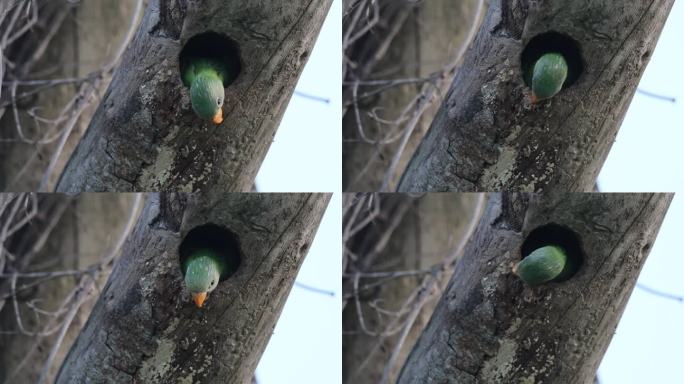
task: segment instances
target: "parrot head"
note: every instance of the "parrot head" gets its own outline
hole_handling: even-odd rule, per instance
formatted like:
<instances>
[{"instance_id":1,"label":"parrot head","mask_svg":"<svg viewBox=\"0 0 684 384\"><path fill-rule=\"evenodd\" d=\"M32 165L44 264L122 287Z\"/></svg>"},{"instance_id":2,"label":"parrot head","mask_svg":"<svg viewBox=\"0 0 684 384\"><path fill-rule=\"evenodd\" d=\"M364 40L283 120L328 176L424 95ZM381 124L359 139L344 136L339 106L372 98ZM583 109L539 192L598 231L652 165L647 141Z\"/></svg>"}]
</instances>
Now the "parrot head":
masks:
<instances>
[{"instance_id":1,"label":"parrot head","mask_svg":"<svg viewBox=\"0 0 684 384\"><path fill-rule=\"evenodd\" d=\"M531 86L532 90L531 101L534 104L541 100L549 99L560 92L567 77L568 71L568 66L563 56L557 53L547 53L538 59L532 70L532 82Z\"/></svg>"},{"instance_id":2,"label":"parrot head","mask_svg":"<svg viewBox=\"0 0 684 384\"><path fill-rule=\"evenodd\" d=\"M188 290L191 294L194 301L197 307L201 308L209 293L213 291L217 286L219 281L220 275L219 267L214 259L208 256L200 256L188 262L185 274L185 283Z\"/></svg>"},{"instance_id":3,"label":"parrot head","mask_svg":"<svg viewBox=\"0 0 684 384\"><path fill-rule=\"evenodd\" d=\"M225 93L221 79L214 73L208 71L197 74L191 86L191 96L192 106L197 115L204 119L211 120L216 124L220 124L223 120L222 108L224 101Z\"/></svg>"}]
</instances>

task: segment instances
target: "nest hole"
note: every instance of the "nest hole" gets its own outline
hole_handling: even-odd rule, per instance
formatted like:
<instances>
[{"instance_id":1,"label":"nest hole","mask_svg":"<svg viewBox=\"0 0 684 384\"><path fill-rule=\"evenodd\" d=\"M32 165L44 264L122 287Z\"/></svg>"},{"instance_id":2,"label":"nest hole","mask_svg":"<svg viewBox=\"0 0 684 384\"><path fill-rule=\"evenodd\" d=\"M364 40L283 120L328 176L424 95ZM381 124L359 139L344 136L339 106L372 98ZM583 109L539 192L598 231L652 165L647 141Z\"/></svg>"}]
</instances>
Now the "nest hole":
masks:
<instances>
[{"instance_id":1,"label":"nest hole","mask_svg":"<svg viewBox=\"0 0 684 384\"><path fill-rule=\"evenodd\" d=\"M221 276L219 281L224 281L235 273L238 269L241 263L242 257L242 253L239 241L237 235L228 229L218 225L210 223L193 228L189 231L180 244L179 251L180 265L182 266L185 260L196 251L201 250L208 250L222 258L225 261L227 268Z\"/></svg>"},{"instance_id":2,"label":"nest hole","mask_svg":"<svg viewBox=\"0 0 684 384\"><path fill-rule=\"evenodd\" d=\"M531 85L531 79L532 69L537 60L543 55L547 53L560 53L565 59L568 66L568 75L561 89L566 89L575 83L584 71L584 64L579 45L575 40L568 36L557 32L547 32L533 37L527 44L521 54L521 66L524 82L529 88Z\"/></svg>"},{"instance_id":3,"label":"nest hole","mask_svg":"<svg viewBox=\"0 0 684 384\"><path fill-rule=\"evenodd\" d=\"M526 238L521 247L522 260L535 250L545 246L552 245L558 246L565 250L568 260L564 269L560 275L554 281L558 282L568 280L577 273L584 261L584 254L579 236L572 230L563 226L555 224L548 224L534 229Z\"/></svg>"},{"instance_id":4,"label":"nest hole","mask_svg":"<svg viewBox=\"0 0 684 384\"><path fill-rule=\"evenodd\" d=\"M204 58L216 60L222 63L227 70L228 74L222 82L225 89L234 82L238 77L241 71L242 66L239 46L236 41L225 35L212 31L196 34L186 42L181 51L179 57L179 64L180 74L183 74L188 65L193 59ZM185 86L189 87L191 85L183 82Z\"/></svg>"}]
</instances>

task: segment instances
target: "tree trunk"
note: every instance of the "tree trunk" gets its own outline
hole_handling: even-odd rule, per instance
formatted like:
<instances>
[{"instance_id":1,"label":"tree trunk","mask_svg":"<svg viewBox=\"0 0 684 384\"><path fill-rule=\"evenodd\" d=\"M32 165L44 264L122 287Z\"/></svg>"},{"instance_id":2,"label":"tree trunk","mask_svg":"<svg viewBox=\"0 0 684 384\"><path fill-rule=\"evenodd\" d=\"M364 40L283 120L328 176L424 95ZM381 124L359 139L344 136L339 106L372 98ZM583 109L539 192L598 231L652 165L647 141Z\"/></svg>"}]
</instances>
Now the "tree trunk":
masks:
<instances>
[{"instance_id":1,"label":"tree trunk","mask_svg":"<svg viewBox=\"0 0 684 384\"><path fill-rule=\"evenodd\" d=\"M429 131L410 162L399 184L398 191L556 191L561 192L590 191L609 151L674 0L657 0L649 2L584 0L571 2L554 0L532 2L495 0L491 2L485 21ZM557 33L540 37L531 44L529 53L553 51L579 52L581 59L569 63L572 73L578 76L573 84L569 77L562 92L550 99L531 106L522 74L523 51L533 38L550 31Z\"/></svg>"},{"instance_id":2,"label":"tree trunk","mask_svg":"<svg viewBox=\"0 0 684 384\"><path fill-rule=\"evenodd\" d=\"M23 76L18 79L5 75L1 101L11 101L12 80L75 78L83 77L98 69L111 58L132 20L134 0L102 0L81 2L76 5L65 2L43 1L37 3L41 27L36 28L14 44L12 58L18 66L11 74ZM41 179L55 150L57 140L43 145L21 140L12 107L8 106L1 115L0 134L3 139L13 139L6 142L0 141L0 191L37 191ZM79 89L72 82L43 89L32 98L17 101L17 114L22 131L28 141L55 136L61 125L53 126L47 122L37 123L28 112L33 112L45 119L56 119ZM51 189L55 185L60 172L84 131L98 103L94 102L81 115L79 123L67 142L48 185ZM60 25L38 61L34 61L33 55L53 25ZM111 74L105 73L102 77L101 95L109 82ZM17 95L29 90L40 87L17 86Z\"/></svg>"},{"instance_id":3,"label":"tree trunk","mask_svg":"<svg viewBox=\"0 0 684 384\"><path fill-rule=\"evenodd\" d=\"M554 198L523 194L505 194L491 196L487 211L457 268L428 325L409 357L401 373L399 383L440 383L447 382L470 383L590 383L605 352L655 238L673 194L561 194ZM531 289L512 273L512 265L537 246L553 243L568 243L569 239L578 247L572 255L584 259L576 273L563 282L552 282Z\"/></svg>"},{"instance_id":4,"label":"tree trunk","mask_svg":"<svg viewBox=\"0 0 684 384\"><path fill-rule=\"evenodd\" d=\"M477 0L454 2L450 0L433 0L425 2L403 2L401 6L408 15L380 11L380 27L374 28L369 37L357 43L349 54L358 54L358 69L371 72L358 79L348 78L349 83L355 80L402 79L420 79L440 70L449 63L464 40L472 24L481 20L474 20ZM343 191L378 191L392 159L399 147L399 140L386 144L364 142L358 132L359 126L354 109L348 106L343 122ZM422 85L413 83L391 87L372 97L359 99L358 105L362 128L368 138L382 140L388 137L396 137L404 128L404 124L381 123L369 116L369 112L376 111L382 119L388 121L401 120L402 112L419 93ZM444 81L433 106L424 112L403 153L398 166L391 179L390 188L394 189L410 158L426 132L448 86L449 81ZM404 24L393 38L382 59L376 64L379 45L385 41L399 22ZM372 88L360 86L359 95L383 86ZM388 0L384 5L397 6L394 0ZM353 72L350 77L363 76ZM351 85L346 84L347 94Z\"/></svg>"},{"instance_id":5,"label":"tree trunk","mask_svg":"<svg viewBox=\"0 0 684 384\"><path fill-rule=\"evenodd\" d=\"M381 205L381 218L393 217L389 208L395 206L390 200L397 200L412 205L393 233L386 247L366 269L358 272L405 271L426 270L443 262L466 233L468 224L474 213L476 194L428 194L412 202L413 198L406 195L383 195L379 196L386 203ZM399 339L399 333L386 337L375 337L362 332L355 305L350 304L343 310L343 379L345 383L378 383L393 350ZM360 305L368 328L382 332L392 318L377 316L377 312L370 304L378 303L385 310L398 311L414 289L420 285L421 275L414 275L385 281L375 289L363 293ZM399 370L403 365L405 359L430 317L438 298L438 294L422 308L402 346L397 360L389 376L389 382L395 382ZM375 245L386 226L377 221L365 231L368 239L356 239L364 244ZM353 274L369 251L361 252L348 243L359 259L346 273ZM381 282L385 279L362 279L363 284L372 284ZM445 273L442 288L450 276Z\"/></svg>"},{"instance_id":6,"label":"tree trunk","mask_svg":"<svg viewBox=\"0 0 684 384\"><path fill-rule=\"evenodd\" d=\"M85 135L69 161L57 187L57 191L135 191L162 190L181 191L214 190L219 186L222 191L249 191L317 36L332 0L299 1L286 3L279 1L255 2L212 0L200 2L186 2L151 0L145 12L141 25ZM238 45L242 70L235 81L226 90L225 121L217 126L199 119L191 109L188 90L180 80L179 53L191 37L207 31L224 34ZM211 46L205 50L223 50L224 47Z\"/></svg>"},{"instance_id":7,"label":"tree trunk","mask_svg":"<svg viewBox=\"0 0 684 384\"><path fill-rule=\"evenodd\" d=\"M210 199L200 195L155 194L149 197L138 223L123 250L123 256L114 269L87 323L67 357L58 375L57 383L85 382L148 383L169 383L173 382L212 383L226 380L238 383L250 382L255 368L267 343L329 200L329 194L223 194L220 198ZM210 296L204 308L196 308L185 289L179 263L179 246L191 229L200 230L209 223L226 228L236 236L242 254L241 263L235 274L224 280ZM210 241L217 241L216 235L211 235Z\"/></svg>"},{"instance_id":8,"label":"tree trunk","mask_svg":"<svg viewBox=\"0 0 684 384\"><path fill-rule=\"evenodd\" d=\"M55 227L50 233L43 247L26 268L16 272L79 270L97 264L106 251L112 247L117 235L122 231L128 219L128 213L131 209L134 195L130 194L83 194L76 197L66 210ZM53 345L56 339L56 332L46 337L32 337L19 332L14 310L9 299L0 314L0 322L3 331L15 331L0 336L3 348L0 354L0 383L36 383ZM35 317L32 309L26 305L35 301L42 310L55 311L79 281L74 275L60 278L44 281L31 290L20 292L17 298L24 325L29 331L41 331L45 328L55 328L58 322L46 327L47 320L43 317ZM94 304L94 299L83 304L67 332L53 362L47 382L52 382L66 354L85 323ZM59 204L69 200L65 195L40 195L40 200L49 199ZM36 234L29 232L30 238L25 241L33 247L38 241ZM38 279L19 279L17 286L42 280ZM46 210L40 213L49 220L50 211ZM107 275L106 270L99 282L104 285ZM16 255L19 262L24 253Z\"/></svg>"}]
</instances>

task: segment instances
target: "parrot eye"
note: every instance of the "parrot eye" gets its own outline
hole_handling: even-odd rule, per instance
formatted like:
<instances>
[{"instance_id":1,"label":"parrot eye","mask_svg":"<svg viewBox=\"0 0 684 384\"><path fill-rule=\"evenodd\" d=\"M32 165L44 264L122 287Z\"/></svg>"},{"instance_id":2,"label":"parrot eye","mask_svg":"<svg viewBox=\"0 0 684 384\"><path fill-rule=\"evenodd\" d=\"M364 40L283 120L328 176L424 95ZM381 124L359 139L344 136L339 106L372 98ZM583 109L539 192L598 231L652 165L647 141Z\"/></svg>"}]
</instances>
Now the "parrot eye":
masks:
<instances>
[{"instance_id":1,"label":"parrot eye","mask_svg":"<svg viewBox=\"0 0 684 384\"><path fill-rule=\"evenodd\" d=\"M222 99L221 98L217 98L217 105L220 106L221 106L222 102Z\"/></svg>"}]
</instances>

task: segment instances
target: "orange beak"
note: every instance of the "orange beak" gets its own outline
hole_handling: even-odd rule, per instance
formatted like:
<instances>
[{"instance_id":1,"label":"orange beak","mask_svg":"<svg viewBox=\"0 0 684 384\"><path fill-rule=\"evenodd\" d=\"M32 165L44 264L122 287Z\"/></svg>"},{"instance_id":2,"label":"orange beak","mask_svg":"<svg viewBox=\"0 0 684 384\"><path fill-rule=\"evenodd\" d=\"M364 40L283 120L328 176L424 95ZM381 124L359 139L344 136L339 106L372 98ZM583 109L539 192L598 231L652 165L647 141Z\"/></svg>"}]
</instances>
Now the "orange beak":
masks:
<instances>
[{"instance_id":1,"label":"orange beak","mask_svg":"<svg viewBox=\"0 0 684 384\"><path fill-rule=\"evenodd\" d=\"M192 296L195 303L198 308L202 308L204 301L206 300L207 294L206 292L203 292L199 293L192 293Z\"/></svg>"},{"instance_id":2,"label":"orange beak","mask_svg":"<svg viewBox=\"0 0 684 384\"><path fill-rule=\"evenodd\" d=\"M518 267L520 263L518 262L517 264L516 262L512 268L512 272L517 275L518 269Z\"/></svg>"},{"instance_id":3,"label":"orange beak","mask_svg":"<svg viewBox=\"0 0 684 384\"><path fill-rule=\"evenodd\" d=\"M532 104L536 104L539 101L537 97L534 93L531 93L530 99Z\"/></svg>"},{"instance_id":4,"label":"orange beak","mask_svg":"<svg viewBox=\"0 0 684 384\"><path fill-rule=\"evenodd\" d=\"M222 108L219 108L217 112L213 118L212 117L212 121L213 123L218 125L219 124L223 121L223 117Z\"/></svg>"}]
</instances>

